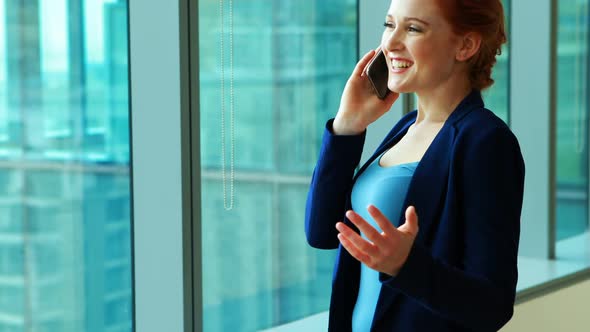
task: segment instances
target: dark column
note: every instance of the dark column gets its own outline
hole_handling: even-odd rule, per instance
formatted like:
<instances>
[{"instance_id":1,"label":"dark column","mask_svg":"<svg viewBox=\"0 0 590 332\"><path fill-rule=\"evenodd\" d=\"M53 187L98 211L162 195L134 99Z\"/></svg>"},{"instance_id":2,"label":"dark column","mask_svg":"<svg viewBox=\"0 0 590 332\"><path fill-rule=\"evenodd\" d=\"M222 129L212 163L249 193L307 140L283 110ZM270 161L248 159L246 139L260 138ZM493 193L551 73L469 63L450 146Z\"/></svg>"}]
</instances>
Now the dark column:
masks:
<instances>
[{"instance_id":1,"label":"dark column","mask_svg":"<svg viewBox=\"0 0 590 332\"><path fill-rule=\"evenodd\" d=\"M72 123L66 125L71 128L72 135L70 149L82 152L84 148L84 134L86 127L86 97L87 93L86 88L85 53L84 40L85 31L84 18L84 4L82 0L69 0L67 4L68 36L68 51L69 97L69 110L63 110L71 113L70 119Z\"/></svg>"}]
</instances>

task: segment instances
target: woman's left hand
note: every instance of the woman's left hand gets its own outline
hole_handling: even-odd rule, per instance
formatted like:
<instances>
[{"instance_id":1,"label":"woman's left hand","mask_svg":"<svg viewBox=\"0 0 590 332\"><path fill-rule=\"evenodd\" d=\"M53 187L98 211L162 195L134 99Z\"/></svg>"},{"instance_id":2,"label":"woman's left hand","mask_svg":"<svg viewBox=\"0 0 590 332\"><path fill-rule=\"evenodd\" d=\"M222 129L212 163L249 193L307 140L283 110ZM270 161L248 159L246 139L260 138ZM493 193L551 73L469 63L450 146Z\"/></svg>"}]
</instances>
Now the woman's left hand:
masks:
<instances>
[{"instance_id":1,"label":"woman's left hand","mask_svg":"<svg viewBox=\"0 0 590 332\"><path fill-rule=\"evenodd\" d=\"M339 232L338 238L343 246L351 255L364 264L377 271L393 276L397 275L406 261L418 232L418 218L414 206L409 206L405 212L406 222L397 229L377 207L370 205L367 209L369 213L374 219L383 232L380 233L359 215L355 212L351 210L347 211L346 217L367 237L368 241L362 237L342 222L337 222L336 227Z\"/></svg>"}]
</instances>

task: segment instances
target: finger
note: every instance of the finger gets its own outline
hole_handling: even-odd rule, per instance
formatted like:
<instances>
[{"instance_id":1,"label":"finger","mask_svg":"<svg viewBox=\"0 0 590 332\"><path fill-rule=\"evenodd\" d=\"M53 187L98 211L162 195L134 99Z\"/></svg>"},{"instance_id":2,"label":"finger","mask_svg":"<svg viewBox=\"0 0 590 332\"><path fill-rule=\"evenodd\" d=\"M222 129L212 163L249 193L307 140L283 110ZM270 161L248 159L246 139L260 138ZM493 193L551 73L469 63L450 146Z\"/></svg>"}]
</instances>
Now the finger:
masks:
<instances>
[{"instance_id":1,"label":"finger","mask_svg":"<svg viewBox=\"0 0 590 332\"><path fill-rule=\"evenodd\" d=\"M414 236L416 236L417 235L419 230L418 217L414 206L410 206L406 209L405 214L405 216L406 220L404 224L397 229L399 230L408 233Z\"/></svg>"},{"instance_id":2,"label":"finger","mask_svg":"<svg viewBox=\"0 0 590 332\"><path fill-rule=\"evenodd\" d=\"M367 209L369 213L374 219L378 225L383 231L384 233L389 234L396 234L397 230L393 225L389 219L375 206L371 204L372 205L369 205Z\"/></svg>"},{"instance_id":3,"label":"finger","mask_svg":"<svg viewBox=\"0 0 590 332\"><path fill-rule=\"evenodd\" d=\"M344 234L340 233L339 235L338 233L338 238L343 247L349 252L351 256L352 256L359 261L367 265L370 263L370 257L357 248Z\"/></svg>"},{"instance_id":4,"label":"finger","mask_svg":"<svg viewBox=\"0 0 590 332\"><path fill-rule=\"evenodd\" d=\"M354 68L352 76L361 76L363 73L364 69L366 66L372 59L375 55L376 54L374 50L371 50L362 57Z\"/></svg>"},{"instance_id":5,"label":"finger","mask_svg":"<svg viewBox=\"0 0 590 332\"><path fill-rule=\"evenodd\" d=\"M379 246L383 241L382 237L379 231L378 231L363 218L353 210L348 210L346 213L346 217L354 223L357 227L368 239L374 243Z\"/></svg>"},{"instance_id":6,"label":"finger","mask_svg":"<svg viewBox=\"0 0 590 332\"><path fill-rule=\"evenodd\" d=\"M375 251L375 246L370 242L366 240L343 223L339 221L336 225L336 227L341 234L343 235L359 249L368 254L373 254Z\"/></svg>"}]
</instances>

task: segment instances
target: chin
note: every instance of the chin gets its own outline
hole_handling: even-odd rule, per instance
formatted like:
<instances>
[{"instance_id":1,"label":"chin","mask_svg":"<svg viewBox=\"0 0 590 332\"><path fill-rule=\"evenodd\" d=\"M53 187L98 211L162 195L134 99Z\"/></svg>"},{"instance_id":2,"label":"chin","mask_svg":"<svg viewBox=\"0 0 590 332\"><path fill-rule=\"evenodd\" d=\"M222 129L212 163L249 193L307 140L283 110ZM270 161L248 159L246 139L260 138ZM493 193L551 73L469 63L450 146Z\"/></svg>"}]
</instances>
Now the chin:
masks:
<instances>
[{"instance_id":1,"label":"chin","mask_svg":"<svg viewBox=\"0 0 590 332\"><path fill-rule=\"evenodd\" d=\"M398 93L410 93L414 92L413 90L402 84L392 84L392 82L388 82L388 89L393 92Z\"/></svg>"}]
</instances>

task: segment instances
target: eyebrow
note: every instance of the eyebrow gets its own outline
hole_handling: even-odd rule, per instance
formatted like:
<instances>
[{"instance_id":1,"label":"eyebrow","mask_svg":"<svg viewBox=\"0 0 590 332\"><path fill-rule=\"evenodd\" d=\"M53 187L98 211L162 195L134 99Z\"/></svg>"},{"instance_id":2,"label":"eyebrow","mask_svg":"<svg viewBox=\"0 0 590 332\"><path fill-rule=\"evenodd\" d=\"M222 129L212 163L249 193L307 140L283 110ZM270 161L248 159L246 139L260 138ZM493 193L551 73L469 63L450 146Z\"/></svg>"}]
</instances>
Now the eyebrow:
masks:
<instances>
[{"instance_id":1,"label":"eyebrow","mask_svg":"<svg viewBox=\"0 0 590 332\"><path fill-rule=\"evenodd\" d=\"M423 20L419 19L415 17L404 17L404 21L417 21L427 26L431 25L427 22ZM393 19L393 16L391 14L387 14L386 18L391 19Z\"/></svg>"}]
</instances>

